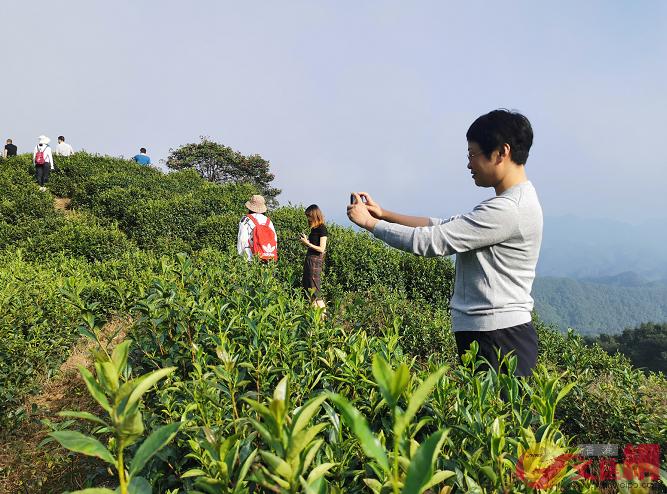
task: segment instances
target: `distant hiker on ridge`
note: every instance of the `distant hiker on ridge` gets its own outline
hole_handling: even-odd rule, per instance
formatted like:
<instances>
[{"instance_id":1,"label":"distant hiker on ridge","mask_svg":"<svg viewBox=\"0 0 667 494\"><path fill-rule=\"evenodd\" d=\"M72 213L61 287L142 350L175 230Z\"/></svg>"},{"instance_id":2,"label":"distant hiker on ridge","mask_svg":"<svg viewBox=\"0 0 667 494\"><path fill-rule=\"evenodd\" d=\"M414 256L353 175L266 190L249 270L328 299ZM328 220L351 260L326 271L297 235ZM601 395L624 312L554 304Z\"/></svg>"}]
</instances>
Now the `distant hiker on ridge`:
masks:
<instances>
[{"instance_id":1,"label":"distant hiker on ridge","mask_svg":"<svg viewBox=\"0 0 667 494\"><path fill-rule=\"evenodd\" d=\"M527 118L521 114L504 110L495 110L476 119L466 133L468 144L467 166L476 185L480 187L494 187L496 195L482 202L470 212L445 219L409 216L385 210L366 192L356 193L347 209L349 219L393 247L423 256L448 256L456 254L455 286L450 303L452 325L459 355L463 354L474 340L479 344L478 356L485 357L493 367L498 368L496 349L500 349L501 357L512 351L517 358L516 376L529 376L536 363L538 348L537 336L530 319L534 303L531 292L542 239L543 215L536 191L526 175L525 166L533 139L532 128Z\"/></svg>"},{"instance_id":2,"label":"distant hiker on ridge","mask_svg":"<svg viewBox=\"0 0 667 494\"><path fill-rule=\"evenodd\" d=\"M59 156L68 157L73 155L74 151L71 145L65 142L65 138L62 135L58 137L58 143L55 149L55 154Z\"/></svg>"},{"instance_id":3,"label":"distant hiker on ridge","mask_svg":"<svg viewBox=\"0 0 667 494\"><path fill-rule=\"evenodd\" d=\"M36 174L36 178L42 192L46 191L45 185L48 181L50 172L54 167L54 162L52 152L49 146L50 139L42 134L38 139L39 139L38 145L34 148L33 155L33 163L35 167Z\"/></svg>"},{"instance_id":4,"label":"distant hiker on ridge","mask_svg":"<svg viewBox=\"0 0 667 494\"><path fill-rule=\"evenodd\" d=\"M264 214L267 210L264 197L260 195L253 195L250 200L245 203L248 212L241 220L239 224L237 243L237 250L240 255L245 255L249 262L255 257L263 261L277 260L277 235L274 226L269 217Z\"/></svg>"},{"instance_id":5,"label":"distant hiker on ridge","mask_svg":"<svg viewBox=\"0 0 667 494\"><path fill-rule=\"evenodd\" d=\"M140 154L135 155L132 159L139 164L143 166L149 166L151 163L150 157L146 154L147 152L146 148L141 147L143 148L140 148Z\"/></svg>"},{"instance_id":6,"label":"distant hiker on ridge","mask_svg":"<svg viewBox=\"0 0 667 494\"><path fill-rule=\"evenodd\" d=\"M4 158L12 157L17 155L17 146L13 144L13 143L12 139L7 139L6 141L6 145L4 146L3 155Z\"/></svg>"}]
</instances>

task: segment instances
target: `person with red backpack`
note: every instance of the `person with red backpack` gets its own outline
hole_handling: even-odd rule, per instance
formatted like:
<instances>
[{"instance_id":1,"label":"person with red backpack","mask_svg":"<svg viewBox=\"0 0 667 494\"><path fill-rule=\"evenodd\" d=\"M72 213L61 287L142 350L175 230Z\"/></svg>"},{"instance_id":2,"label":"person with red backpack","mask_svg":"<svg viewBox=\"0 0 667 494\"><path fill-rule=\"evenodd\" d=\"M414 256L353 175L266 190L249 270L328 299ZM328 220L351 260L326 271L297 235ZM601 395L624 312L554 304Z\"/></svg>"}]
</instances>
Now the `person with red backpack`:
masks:
<instances>
[{"instance_id":1,"label":"person with red backpack","mask_svg":"<svg viewBox=\"0 0 667 494\"><path fill-rule=\"evenodd\" d=\"M245 203L248 212L241 220L239 226L237 242L237 250L240 255L246 255L248 262L255 258L265 262L277 260L278 253L277 248L277 235L273 224L268 216L265 216L267 209L264 197L260 195L253 195L250 200Z\"/></svg>"},{"instance_id":2,"label":"person with red backpack","mask_svg":"<svg viewBox=\"0 0 667 494\"><path fill-rule=\"evenodd\" d=\"M36 174L36 178L42 192L46 191L45 185L48 181L49 176L51 171L54 167L54 162L52 152L49 146L50 139L43 135L38 137L39 141L33 152L33 163L35 167Z\"/></svg>"}]
</instances>

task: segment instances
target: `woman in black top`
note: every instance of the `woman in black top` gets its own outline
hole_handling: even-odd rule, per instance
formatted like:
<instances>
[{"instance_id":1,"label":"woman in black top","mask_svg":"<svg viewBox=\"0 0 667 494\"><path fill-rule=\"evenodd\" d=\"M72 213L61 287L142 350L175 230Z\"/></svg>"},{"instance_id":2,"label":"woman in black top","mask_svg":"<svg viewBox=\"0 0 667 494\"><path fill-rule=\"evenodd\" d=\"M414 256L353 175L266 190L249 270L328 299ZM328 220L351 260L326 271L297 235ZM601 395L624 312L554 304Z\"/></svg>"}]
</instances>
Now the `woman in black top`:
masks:
<instances>
[{"instance_id":1,"label":"woman in black top","mask_svg":"<svg viewBox=\"0 0 667 494\"><path fill-rule=\"evenodd\" d=\"M309 248L308 249L304 264L302 283L304 290L309 294L313 306L321 308L325 308L325 304L321 297L320 291L321 285L321 275L327 241L328 232L324 223L324 217L322 212L318 206L314 204L307 207L305 211L311 231L309 235L302 234L300 241Z\"/></svg>"}]
</instances>

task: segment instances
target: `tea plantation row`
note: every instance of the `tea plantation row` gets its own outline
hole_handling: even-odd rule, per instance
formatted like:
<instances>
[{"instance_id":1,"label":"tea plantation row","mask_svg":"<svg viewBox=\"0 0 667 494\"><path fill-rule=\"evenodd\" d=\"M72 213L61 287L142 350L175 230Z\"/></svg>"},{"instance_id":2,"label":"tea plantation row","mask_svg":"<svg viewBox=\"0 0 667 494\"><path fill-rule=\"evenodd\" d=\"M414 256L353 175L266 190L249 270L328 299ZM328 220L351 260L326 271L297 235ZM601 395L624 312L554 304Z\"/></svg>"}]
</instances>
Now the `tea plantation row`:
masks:
<instances>
[{"instance_id":1,"label":"tea plantation row","mask_svg":"<svg viewBox=\"0 0 667 494\"><path fill-rule=\"evenodd\" d=\"M54 211L50 193L40 193L32 181L27 157L0 163L0 299L0 415L4 428L18 424L24 418L23 399L63 362L80 333L77 328L83 315L88 334L99 332L113 314L132 320L127 339L133 341L120 380L164 368L175 368L144 401L143 421L148 432L166 424L179 423L175 438L146 464L141 476L158 492L247 492L253 485L277 492L409 492L418 467L428 466L424 455L431 450L430 478L444 492L527 492L516 468L520 453L546 437L565 452L578 443L663 443L667 429L666 385L664 378L634 370L624 359L584 345L578 336L560 334L538 323L541 371L528 381L492 374L472 375L473 358L466 367L457 364L446 308L453 283L453 265L446 259L422 259L386 248L366 235L332 225L324 285L330 303L328 320L306 304L298 289L303 249L293 238L306 229L304 213L297 207L280 208L271 214L279 233L281 259L275 267L249 266L234 254L237 224L252 186L211 184L189 171L166 175L123 160L80 153L62 162L49 187L58 196L71 197L73 212ZM576 480L570 468L554 485L554 492L592 490L590 482ZM353 425L363 414L375 439L371 454ZM118 446L105 427L93 432L117 455ZM300 449L294 449L295 433L313 431ZM126 453L132 459L141 456L136 437ZM298 406L313 412L299 421L293 412ZM105 481L104 468L88 477L90 482ZM429 394L425 384L438 372ZM414 415L407 423L403 413L413 409ZM352 405L361 415L353 421Z\"/></svg>"}]
</instances>

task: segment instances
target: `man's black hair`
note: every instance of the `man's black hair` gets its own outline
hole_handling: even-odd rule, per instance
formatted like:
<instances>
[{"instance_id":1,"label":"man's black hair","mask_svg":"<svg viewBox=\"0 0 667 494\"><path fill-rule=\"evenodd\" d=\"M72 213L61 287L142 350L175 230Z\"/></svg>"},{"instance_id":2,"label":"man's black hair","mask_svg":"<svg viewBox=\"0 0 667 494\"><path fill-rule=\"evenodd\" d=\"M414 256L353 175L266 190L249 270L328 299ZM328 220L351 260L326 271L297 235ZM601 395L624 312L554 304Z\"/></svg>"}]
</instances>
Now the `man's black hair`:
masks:
<instances>
[{"instance_id":1,"label":"man's black hair","mask_svg":"<svg viewBox=\"0 0 667 494\"><path fill-rule=\"evenodd\" d=\"M58 136L58 140L60 140L64 142L65 142L65 140L64 136L60 135L62 136Z\"/></svg>"},{"instance_id":2,"label":"man's black hair","mask_svg":"<svg viewBox=\"0 0 667 494\"><path fill-rule=\"evenodd\" d=\"M146 148L142 148L144 147L140 148L140 153L145 153L147 152Z\"/></svg>"},{"instance_id":3,"label":"man's black hair","mask_svg":"<svg viewBox=\"0 0 667 494\"><path fill-rule=\"evenodd\" d=\"M470 142L476 142L488 160L494 150L500 150L506 142L510 147L510 158L516 163L522 165L526 163L533 140L533 132L529 120L522 114L503 109L497 109L477 118L469 128L466 134L466 139Z\"/></svg>"}]
</instances>

